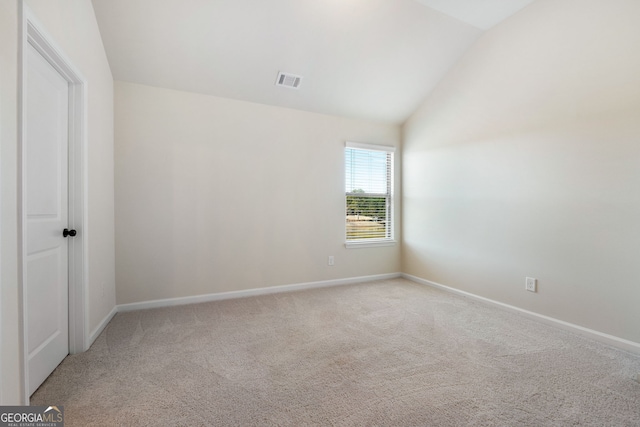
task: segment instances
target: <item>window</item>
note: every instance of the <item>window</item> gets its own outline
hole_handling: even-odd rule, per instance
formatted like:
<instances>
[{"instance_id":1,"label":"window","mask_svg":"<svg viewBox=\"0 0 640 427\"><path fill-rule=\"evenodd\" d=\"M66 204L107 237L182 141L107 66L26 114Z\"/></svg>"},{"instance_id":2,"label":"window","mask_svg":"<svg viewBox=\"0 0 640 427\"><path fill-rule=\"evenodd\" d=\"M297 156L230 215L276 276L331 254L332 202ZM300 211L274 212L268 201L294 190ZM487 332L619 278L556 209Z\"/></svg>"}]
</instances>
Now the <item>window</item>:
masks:
<instances>
[{"instance_id":1,"label":"window","mask_svg":"<svg viewBox=\"0 0 640 427\"><path fill-rule=\"evenodd\" d=\"M346 222L346 247L353 246L390 244L394 242L393 223L393 157L394 147L390 147L347 142L345 150Z\"/></svg>"}]
</instances>

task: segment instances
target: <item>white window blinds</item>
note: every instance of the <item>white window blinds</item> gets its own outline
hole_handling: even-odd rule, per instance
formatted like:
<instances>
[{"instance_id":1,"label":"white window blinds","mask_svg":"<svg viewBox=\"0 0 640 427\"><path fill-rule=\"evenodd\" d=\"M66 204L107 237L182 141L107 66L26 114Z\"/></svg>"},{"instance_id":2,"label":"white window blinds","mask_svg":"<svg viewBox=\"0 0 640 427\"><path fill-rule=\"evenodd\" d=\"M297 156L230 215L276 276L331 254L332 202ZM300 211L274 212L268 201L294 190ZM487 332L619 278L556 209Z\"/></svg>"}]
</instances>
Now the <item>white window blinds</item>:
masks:
<instances>
[{"instance_id":1,"label":"white window blinds","mask_svg":"<svg viewBox=\"0 0 640 427\"><path fill-rule=\"evenodd\" d=\"M394 147L379 146L367 144L347 143L345 148L346 220L346 242L371 242L393 240L393 157Z\"/></svg>"}]
</instances>

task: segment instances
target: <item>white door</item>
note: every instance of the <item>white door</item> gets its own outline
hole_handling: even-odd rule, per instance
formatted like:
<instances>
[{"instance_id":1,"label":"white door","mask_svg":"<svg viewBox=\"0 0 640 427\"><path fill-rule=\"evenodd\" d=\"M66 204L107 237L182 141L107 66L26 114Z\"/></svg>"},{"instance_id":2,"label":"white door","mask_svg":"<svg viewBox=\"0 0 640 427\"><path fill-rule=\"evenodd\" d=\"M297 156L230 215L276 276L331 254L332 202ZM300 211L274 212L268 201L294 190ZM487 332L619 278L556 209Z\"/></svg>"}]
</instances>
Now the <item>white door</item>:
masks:
<instances>
[{"instance_id":1,"label":"white door","mask_svg":"<svg viewBox=\"0 0 640 427\"><path fill-rule=\"evenodd\" d=\"M28 362L29 394L33 393L65 357L69 353L68 320L68 238L63 237L63 229L68 228L68 145L69 123L69 83L29 43L26 68L26 107L24 196L26 209L25 237L25 285Z\"/></svg>"}]
</instances>

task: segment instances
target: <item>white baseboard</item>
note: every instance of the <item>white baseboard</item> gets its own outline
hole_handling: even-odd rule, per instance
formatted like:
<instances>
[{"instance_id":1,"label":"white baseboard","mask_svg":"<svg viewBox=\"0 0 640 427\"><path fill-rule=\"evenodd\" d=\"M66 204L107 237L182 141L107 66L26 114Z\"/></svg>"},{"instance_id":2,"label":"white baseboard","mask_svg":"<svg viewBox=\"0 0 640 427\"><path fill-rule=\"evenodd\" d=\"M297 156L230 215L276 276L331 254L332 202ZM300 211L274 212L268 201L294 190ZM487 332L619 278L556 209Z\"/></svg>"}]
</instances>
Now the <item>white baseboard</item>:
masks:
<instances>
[{"instance_id":1,"label":"white baseboard","mask_svg":"<svg viewBox=\"0 0 640 427\"><path fill-rule=\"evenodd\" d=\"M301 290L336 286L360 283L370 281L395 279L401 277L425 285L479 301L507 310L550 325L558 327L635 354L640 354L640 343L635 342L597 331L547 316L493 300L405 273L391 273L385 274L293 284L237 291L233 291L192 296L147 301L118 305L107 315L90 335L89 340L89 346L93 343L117 312L123 312L146 309L166 307L255 296L296 291Z\"/></svg>"},{"instance_id":2,"label":"white baseboard","mask_svg":"<svg viewBox=\"0 0 640 427\"><path fill-rule=\"evenodd\" d=\"M557 319L513 306L457 289L434 282L415 276L404 273L401 273L402 277L417 283L444 290L445 291L476 300L511 311L542 322L592 339L611 346L636 354L640 354L640 343L638 343L587 328Z\"/></svg>"},{"instance_id":3,"label":"white baseboard","mask_svg":"<svg viewBox=\"0 0 640 427\"><path fill-rule=\"evenodd\" d=\"M199 303L254 296L295 291L300 290L310 289L352 284L370 281L392 279L402 277L402 273L385 274L312 282L268 287L237 291L233 291L201 295L184 297L154 300L132 303L117 305L117 312L123 312L146 309Z\"/></svg>"},{"instance_id":4,"label":"white baseboard","mask_svg":"<svg viewBox=\"0 0 640 427\"><path fill-rule=\"evenodd\" d=\"M90 333L89 337L89 341L87 347L87 349L92 345L99 335L100 335L107 325L118 312L118 306L114 306L113 308L94 330Z\"/></svg>"}]
</instances>

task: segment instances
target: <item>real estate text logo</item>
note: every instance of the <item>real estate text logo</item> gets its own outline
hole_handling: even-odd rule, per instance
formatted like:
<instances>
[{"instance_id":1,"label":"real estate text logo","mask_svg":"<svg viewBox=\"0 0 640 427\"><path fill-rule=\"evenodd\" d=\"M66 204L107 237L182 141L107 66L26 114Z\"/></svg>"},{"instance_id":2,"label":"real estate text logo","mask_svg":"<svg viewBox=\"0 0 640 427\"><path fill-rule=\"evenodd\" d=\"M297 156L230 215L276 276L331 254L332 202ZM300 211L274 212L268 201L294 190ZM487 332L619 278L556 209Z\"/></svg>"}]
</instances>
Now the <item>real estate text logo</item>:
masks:
<instances>
[{"instance_id":1,"label":"real estate text logo","mask_svg":"<svg viewBox=\"0 0 640 427\"><path fill-rule=\"evenodd\" d=\"M64 410L62 406L0 406L0 427L64 427Z\"/></svg>"}]
</instances>

